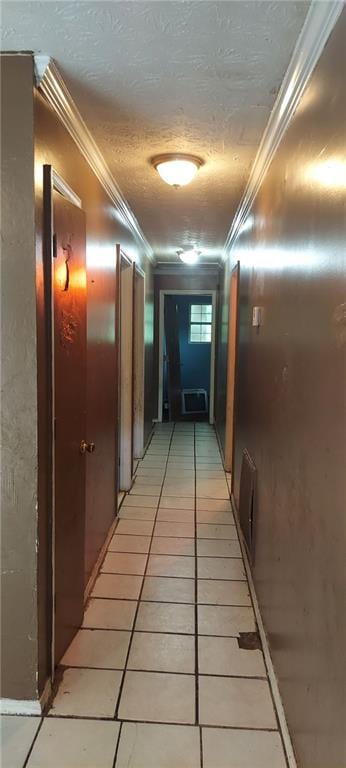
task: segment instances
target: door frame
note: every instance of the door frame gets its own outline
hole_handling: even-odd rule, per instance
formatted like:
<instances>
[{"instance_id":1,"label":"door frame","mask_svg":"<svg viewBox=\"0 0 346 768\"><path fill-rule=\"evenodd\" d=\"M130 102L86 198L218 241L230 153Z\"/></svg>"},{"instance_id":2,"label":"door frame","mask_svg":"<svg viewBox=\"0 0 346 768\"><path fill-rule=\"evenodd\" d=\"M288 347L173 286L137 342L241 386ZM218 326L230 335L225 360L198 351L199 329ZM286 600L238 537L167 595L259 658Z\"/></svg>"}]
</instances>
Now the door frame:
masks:
<instances>
[{"instance_id":1,"label":"door frame","mask_svg":"<svg viewBox=\"0 0 346 768\"><path fill-rule=\"evenodd\" d=\"M231 273L229 285L230 286L229 295L228 335L227 354L227 374L225 440L224 465L226 471L231 473L231 487L233 490L233 481L235 429L236 385L237 371L238 345L239 307L240 263L238 260Z\"/></svg>"},{"instance_id":2,"label":"door frame","mask_svg":"<svg viewBox=\"0 0 346 768\"><path fill-rule=\"evenodd\" d=\"M142 458L144 449L144 410L145 404L144 400L145 394L145 341L144 337L145 323L145 302L146 280L144 271L134 263L133 286L133 386L132 402L133 414L132 420L133 422L133 458L138 459Z\"/></svg>"},{"instance_id":3,"label":"door frame","mask_svg":"<svg viewBox=\"0 0 346 768\"><path fill-rule=\"evenodd\" d=\"M134 296L133 285L134 273L133 262L121 248L120 271L120 374L119 381L120 385L119 396L120 427L119 438L119 492L127 491L131 488L133 473L133 343L134 339L133 316L133 300ZM126 301L128 305L128 312L125 323L124 290L126 290ZM126 278L127 286L125 287L124 272L127 272Z\"/></svg>"},{"instance_id":4,"label":"door frame","mask_svg":"<svg viewBox=\"0 0 346 768\"><path fill-rule=\"evenodd\" d=\"M55 444L54 440L55 426L54 396L55 372L54 345L55 341L54 330L54 272L53 268L54 246L53 238L54 230L54 219L53 196L54 191L58 192L69 202L82 210L82 201L65 180L56 172L51 164L43 164L42 168L43 176L43 189L42 210L43 232L42 244L43 266L45 333L46 368L47 382L47 440L46 444L47 456L47 468L48 486L47 490L48 544L47 560L50 573L48 588L47 630L48 636L47 641L50 648L50 679L53 684L55 676L55 635L56 631L55 616L55 578L56 574L55 561Z\"/></svg>"},{"instance_id":5,"label":"door frame","mask_svg":"<svg viewBox=\"0 0 346 768\"><path fill-rule=\"evenodd\" d=\"M214 408L215 386L215 357L216 335L216 304L217 290L195 290L162 289L159 292L159 348L158 374L158 407L157 422L162 422L163 398L163 374L164 356L163 352L164 330L164 300L166 295L211 296L212 300L212 333L210 363L210 386L209 409L209 423L214 424Z\"/></svg>"}]
</instances>

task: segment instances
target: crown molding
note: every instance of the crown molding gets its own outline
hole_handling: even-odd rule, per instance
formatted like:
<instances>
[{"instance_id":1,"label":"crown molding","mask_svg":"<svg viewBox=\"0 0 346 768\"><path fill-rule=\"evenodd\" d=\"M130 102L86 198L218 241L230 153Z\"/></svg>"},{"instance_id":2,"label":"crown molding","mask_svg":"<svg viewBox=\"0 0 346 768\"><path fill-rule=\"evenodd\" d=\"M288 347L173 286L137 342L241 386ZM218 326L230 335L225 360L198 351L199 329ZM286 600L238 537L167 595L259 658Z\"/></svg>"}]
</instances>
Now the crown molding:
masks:
<instances>
[{"instance_id":1,"label":"crown molding","mask_svg":"<svg viewBox=\"0 0 346 768\"><path fill-rule=\"evenodd\" d=\"M102 154L93 138L52 58L37 54L34 58L36 85L47 100L66 128L102 185L116 209L125 227L129 230L144 253L150 260L154 260L153 250L142 231L138 222L114 178Z\"/></svg>"},{"instance_id":2,"label":"crown molding","mask_svg":"<svg viewBox=\"0 0 346 768\"><path fill-rule=\"evenodd\" d=\"M299 102L330 35L344 6L344 0L312 0L311 4L280 89L275 103L258 149L246 188L226 239L223 251L223 260L227 259L230 250L237 238L250 210L275 153L293 117Z\"/></svg>"}]
</instances>

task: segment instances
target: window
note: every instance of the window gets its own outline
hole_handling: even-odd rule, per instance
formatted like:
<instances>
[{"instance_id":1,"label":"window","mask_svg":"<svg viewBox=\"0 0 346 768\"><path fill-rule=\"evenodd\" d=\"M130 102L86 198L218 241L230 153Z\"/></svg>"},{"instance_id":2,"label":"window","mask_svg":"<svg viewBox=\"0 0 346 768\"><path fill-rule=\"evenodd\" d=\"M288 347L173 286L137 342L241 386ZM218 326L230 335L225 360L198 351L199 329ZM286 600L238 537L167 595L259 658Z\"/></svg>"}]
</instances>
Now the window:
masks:
<instances>
[{"instance_id":1,"label":"window","mask_svg":"<svg viewBox=\"0 0 346 768\"><path fill-rule=\"evenodd\" d=\"M190 304L190 320L189 339L190 343L211 343L212 318L212 304Z\"/></svg>"}]
</instances>

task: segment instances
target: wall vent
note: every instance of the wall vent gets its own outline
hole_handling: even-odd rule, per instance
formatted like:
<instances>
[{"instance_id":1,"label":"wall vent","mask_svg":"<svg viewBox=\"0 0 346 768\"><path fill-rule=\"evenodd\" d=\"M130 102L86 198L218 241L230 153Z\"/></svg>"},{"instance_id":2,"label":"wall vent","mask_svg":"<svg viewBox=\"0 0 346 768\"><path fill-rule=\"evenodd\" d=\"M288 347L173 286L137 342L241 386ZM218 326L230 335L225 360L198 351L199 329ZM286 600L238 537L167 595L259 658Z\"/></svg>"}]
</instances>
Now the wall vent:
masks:
<instances>
[{"instance_id":1,"label":"wall vent","mask_svg":"<svg viewBox=\"0 0 346 768\"><path fill-rule=\"evenodd\" d=\"M250 563L253 564L255 553L255 523L256 495L256 490L257 470L253 460L245 448L243 451L241 471L239 501L239 519L248 552Z\"/></svg>"}]
</instances>

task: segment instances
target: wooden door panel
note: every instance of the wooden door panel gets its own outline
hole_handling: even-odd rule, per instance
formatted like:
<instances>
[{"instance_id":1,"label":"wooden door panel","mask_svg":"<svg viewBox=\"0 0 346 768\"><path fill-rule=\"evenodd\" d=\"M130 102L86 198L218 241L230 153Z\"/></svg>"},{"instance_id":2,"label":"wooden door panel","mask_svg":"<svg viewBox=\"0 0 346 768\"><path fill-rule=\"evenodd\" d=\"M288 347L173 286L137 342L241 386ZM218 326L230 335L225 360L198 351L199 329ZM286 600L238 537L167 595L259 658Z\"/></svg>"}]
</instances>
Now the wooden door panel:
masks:
<instances>
[{"instance_id":1,"label":"wooden door panel","mask_svg":"<svg viewBox=\"0 0 346 768\"><path fill-rule=\"evenodd\" d=\"M54 649L55 665L59 662L82 622L84 602L85 479L86 457L80 450L81 441L86 438L86 279L85 256L85 213L54 190L53 195L53 322L54 342L53 346L54 416L54 495L55 501L54 522L55 622Z\"/></svg>"}]
</instances>

